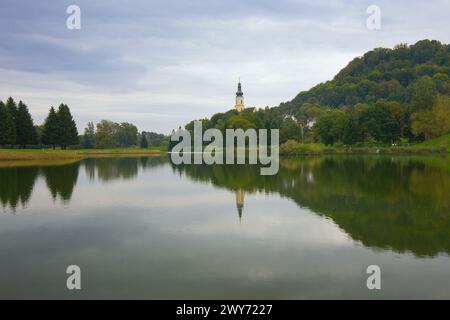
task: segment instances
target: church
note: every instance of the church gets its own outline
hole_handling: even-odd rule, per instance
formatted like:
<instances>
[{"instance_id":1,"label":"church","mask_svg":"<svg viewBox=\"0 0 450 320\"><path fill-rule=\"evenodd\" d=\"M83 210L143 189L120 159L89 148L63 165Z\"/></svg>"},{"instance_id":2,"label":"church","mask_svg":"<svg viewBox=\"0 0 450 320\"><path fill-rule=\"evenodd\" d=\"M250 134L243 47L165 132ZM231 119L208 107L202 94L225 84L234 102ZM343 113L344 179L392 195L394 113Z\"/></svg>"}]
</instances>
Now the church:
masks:
<instances>
[{"instance_id":1,"label":"church","mask_svg":"<svg viewBox=\"0 0 450 320\"><path fill-rule=\"evenodd\" d=\"M236 97L235 108L238 112L242 112L245 109L244 100L241 84L240 79L238 83L238 88L236 93Z\"/></svg>"},{"instance_id":2,"label":"church","mask_svg":"<svg viewBox=\"0 0 450 320\"><path fill-rule=\"evenodd\" d=\"M240 113L241 112L245 110L244 97L243 91L242 90L242 86L240 80L239 80L236 94L235 103L235 110ZM247 108L247 110L249 110L253 112L256 112L256 107L252 107L254 108Z\"/></svg>"}]
</instances>

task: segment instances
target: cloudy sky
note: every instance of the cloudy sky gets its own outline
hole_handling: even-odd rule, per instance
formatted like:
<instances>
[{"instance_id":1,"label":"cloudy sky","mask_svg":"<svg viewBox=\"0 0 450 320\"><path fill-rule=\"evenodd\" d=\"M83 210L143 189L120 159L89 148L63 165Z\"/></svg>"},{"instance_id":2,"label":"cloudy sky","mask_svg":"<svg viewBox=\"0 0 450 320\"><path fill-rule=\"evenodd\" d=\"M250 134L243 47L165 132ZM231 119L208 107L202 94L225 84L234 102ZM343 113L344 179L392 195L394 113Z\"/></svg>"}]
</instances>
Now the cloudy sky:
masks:
<instances>
[{"instance_id":1,"label":"cloudy sky","mask_svg":"<svg viewBox=\"0 0 450 320\"><path fill-rule=\"evenodd\" d=\"M319 83L330 79L353 58L375 47L391 47L399 43L413 43L421 39L428 38L450 44L450 0L421 1L291 0L163 0L140 0L130 1L106 0L50 1L0 0L0 99L5 100L9 96L22 100L29 106L36 123L42 123L50 106L65 102L70 106L81 132L88 121L108 120L133 122L142 130L168 133L173 129L195 118L209 117L213 114L233 107L237 80L241 76L247 106L274 106L291 99L299 92ZM366 27L367 7L373 3L381 8L381 30L370 30ZM81 30L70 30L66 27L67 7L76 3L81 9Z\"/></svg>"}]
</instances>

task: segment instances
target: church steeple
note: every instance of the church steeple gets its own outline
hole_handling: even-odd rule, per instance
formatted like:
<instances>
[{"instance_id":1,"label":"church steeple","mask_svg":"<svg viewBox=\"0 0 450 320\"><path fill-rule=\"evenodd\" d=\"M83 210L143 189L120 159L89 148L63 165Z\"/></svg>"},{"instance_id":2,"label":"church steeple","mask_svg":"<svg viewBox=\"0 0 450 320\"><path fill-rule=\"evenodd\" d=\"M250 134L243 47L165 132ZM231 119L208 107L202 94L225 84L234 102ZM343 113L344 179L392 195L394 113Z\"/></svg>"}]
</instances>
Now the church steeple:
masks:
<instances>
[{"instance_id":1,"label":"church steeple","mask_svg":"<svg viewBox=\"0 0 450 320\"><path fill-rule=\"evenodd\" d=\"M235 190L236 200L236 205L238 212L239 222L241 222L243 210L244 204L244 198L245 194L244 190L240 189L239 188L236 192Z\"/></svg>"},{"instance_id":2,"label":"church steeple","mask_svg":"<svg viewBox=\"0 0 450 320\"><path fill-rule=\"evenodd\" d=\"M244 101L242 89L241 83L239 78L238 86L236 94L236 98L235 109L239 112L243 111L245 107L244 105Z\"/></svg>"}]
</instances>

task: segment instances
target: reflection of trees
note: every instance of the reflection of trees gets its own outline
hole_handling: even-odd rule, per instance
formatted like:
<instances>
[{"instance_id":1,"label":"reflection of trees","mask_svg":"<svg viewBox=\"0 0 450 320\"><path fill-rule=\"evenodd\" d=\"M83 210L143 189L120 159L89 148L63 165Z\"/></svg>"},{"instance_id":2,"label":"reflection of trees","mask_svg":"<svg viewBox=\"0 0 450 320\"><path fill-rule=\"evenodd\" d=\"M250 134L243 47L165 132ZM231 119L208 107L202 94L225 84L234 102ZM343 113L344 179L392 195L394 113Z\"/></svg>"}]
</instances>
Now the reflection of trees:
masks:
<instances>
[{"instance_id":1,"label":"reflection of trees","mask_svg":"<svg viewBox=\"0 0 450 320\"><path fill-rule=\"evenodd\" d=\"M111 159L105 158L99 158L97 159L86 159L84 162L86 171L91 179L94 180L96 176L100 181L107 182L112 180L121 179L131 179L137 176L138 170L138 158L115 158Z\"/></svg>"},{"instance_id":2,"label":"reflection of trees","mask_svg":"<svg viewBox=\"0 0 450 320\"><path fill-rule=\"evenodd\" d=\"M167 159L164 157L126 157L122 158L91 158L83 161L87 174L92 182L97 178L99 181L106 182L121 179L126 180L136 178L140 167L143 169L152 168L167 163Z\"/></svg>"},{"instance_id":3,"label":"reflection of trees","mask_svg":"<svg viewBox=\"0 0 450 320\"><path fill-rule=\"evenodd\" d=\"M55 200L58 196L65 202L70 201L73 192L77 182L80 164L81 162L58 165L9 167L0 168L0 202L3 208L9 207L14 211L19 204L25 207L31 196L36 180L40 173L45 180L46 185ZM116 179L130 179L137 176L139 167L144 170L164 165L169 161L164 157L140 157L138 158L110 158L88 159L82 161L84 164L87 175L94 181L97 176L100 181L110 181Z\"/></svg>"},{"instance_id":4,"label":"reflection of trees","mask_svg":"<svg viewBox=\"0 0 450 320\"><path fill-rule=\"evenodd\" d=\"M0 201L3 207L9 206L14 211L19 203L23 206L25 206L31 195L39 171L37 167L22 167L20 168L0 168Z\"/></svg>"},{"instance_id":5,"label":"reflection of trees","mask_svg":"<svg viewBox=\"0 0 450 320\"><path fill-rule=\"evenodd\" d=\"M66 165L50 166L42 167L41 169L43 174L45 178L46 184L51 193L52 196L55 200L58 195L64 201L68 201L71 199L73 191L77 181L79 170L80 162L76 162L71 164Z\"/></svg>"},{"instance_id":6,"label":"reflection of trees","mask_svg":"<svg viewBox=\"0 0 450 320\"><path fill-rule=\"evenodd\" d=\"M215 166L185 165L174 167L181 173L197 181L210 182L214 185L236 191L250 191L255 189L266 193L277 192L296 201L300 206L307 207L319 214L331 218L354 239L360 241L367 246L390 249L399 252L411 251L417 255L435 255L441 252L450 253L450 173L448 160L374 157L324 157L303 159L281 159L280 170L276 176L260 176L258 166L219 165Z\"/></svg>"}]
</instances>

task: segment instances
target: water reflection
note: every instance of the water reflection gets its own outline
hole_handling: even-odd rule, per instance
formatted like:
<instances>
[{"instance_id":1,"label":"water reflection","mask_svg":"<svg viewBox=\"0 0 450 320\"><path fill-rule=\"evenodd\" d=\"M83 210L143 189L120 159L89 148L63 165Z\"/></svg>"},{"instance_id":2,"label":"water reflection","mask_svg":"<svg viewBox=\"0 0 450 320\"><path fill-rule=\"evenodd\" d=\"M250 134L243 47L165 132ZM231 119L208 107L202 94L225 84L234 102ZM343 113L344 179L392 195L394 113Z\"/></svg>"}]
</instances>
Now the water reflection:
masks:
<instances>
[{"instance_id":1,"label":"water reflection","mask_svg":"<svg viewBox=\"0 0 450 320\"><path fill-rule=\"evenodd\" d=\"M46 185L49 190L51 194L53 199L56 200L58 196L63 202L68 203L70 200L78 178L80 162L76 162L74 163L62 166L49 166L41 167L41 174L45 177Z\"/></svg>"},{"instance_id":2,"label":"water reflection","mask_svg":"<svg viewBox=\"0 0 450 320\"><path fill-rule=\"evenodd\" d=\"M88 159L81 161L74 161L61 164L38 166L0 167L0 203L4 209L9 209L14 213L19 204L25 208L31 196L36 182L39 177L42 177L45 181L46 186L54 200L60 199L63 203L69 204L78 179L80 166L84 166L85 172L91 181L109 182L122 179L125 180L132 179L137 177L139 168L145 169L162 165L168 162L166 158L162 157L144 157L140 158L108 158Z\"/></svg>"},{"instance_id":3,"label":"water reflection","mask_svg":"<svg viewBox=\"0 0 450 320\"><path fill-rule=\"evenodd\" d=\"M238 219L242 223L252 223L244 220L247 197L255 193L270 194L275 193L292 200L300 207L308 208L314 213L331 219L353 239L368 247L391 250L401 253L411 252L418 256L434 256L440 253L450 254L450 160L445 158L377 157L322 157L299 159L281 159L279 173L275 176L260 176L258 166L248 165L183 165L177 166L170 163L166 157L143 157L139 158L107 158L89 159L64 165L52 166L0 168L0 201L4 209L9 207L13 213L19 204L25 207L30 198L37 179L41 176L53 199L60 198L64 203L69 204L79 176L80 167L84 167L85 174L91 182L109 183L113 181L135 179L143 170L152 170L156 167L169 166L175 175L179 175L195 182L211 184L216 188L222 188L232 191L236 196L229 201L235 201ZM280 208L274 215L278 214L284 209Z\"/></svg>"},{"instance_id":4,"label":"water reflection","mask_svg":"<svg viewBox=\"0 0 450 320\"><path fill-rule=\"evenodd\" d=\"M192 165L176 166L175 170L196 181L208 181L217 187L235 191L239 220L243 214L245 192L277 193L293 200L301 207L307 207L317 214L330 218L354 239L369 247L393 250L400 253L411 252L418 256L432 256L442 253L450 254L450 169L449 160L444 158L422 158L352 157L324 157L303 159L281 159L280 170L276 176L260 176L258 167L249 165L223 166Z\"/></svg>"},{"instance_id":5,"label":"water reflection","mask_svg":"<svg viewBox=\"0 0 450 320\"><path fill-rule=\"evenodd\" d=\"M32 193L36 179L39 173L39 169L36 167L29 167L19 168L0 168L0 201L3 208L8 206L15 210L18 204L25 206L29 199Z\"/></svg>"},{"instance_id":6,"label":"water reflection","mask_svg":"<svg viewBox=\"0 0 450 320\"><path fill-rule=\"evenodd\" d=\"M138 174L139 168L144 169L164 165L168 160L164 157L129 157L124 158L93 158L84 160L83 163L87 174L92 182L97 179L102 182L107 182L117 180L129 180L135 178Z\"/></svg>"}]
</instances>

